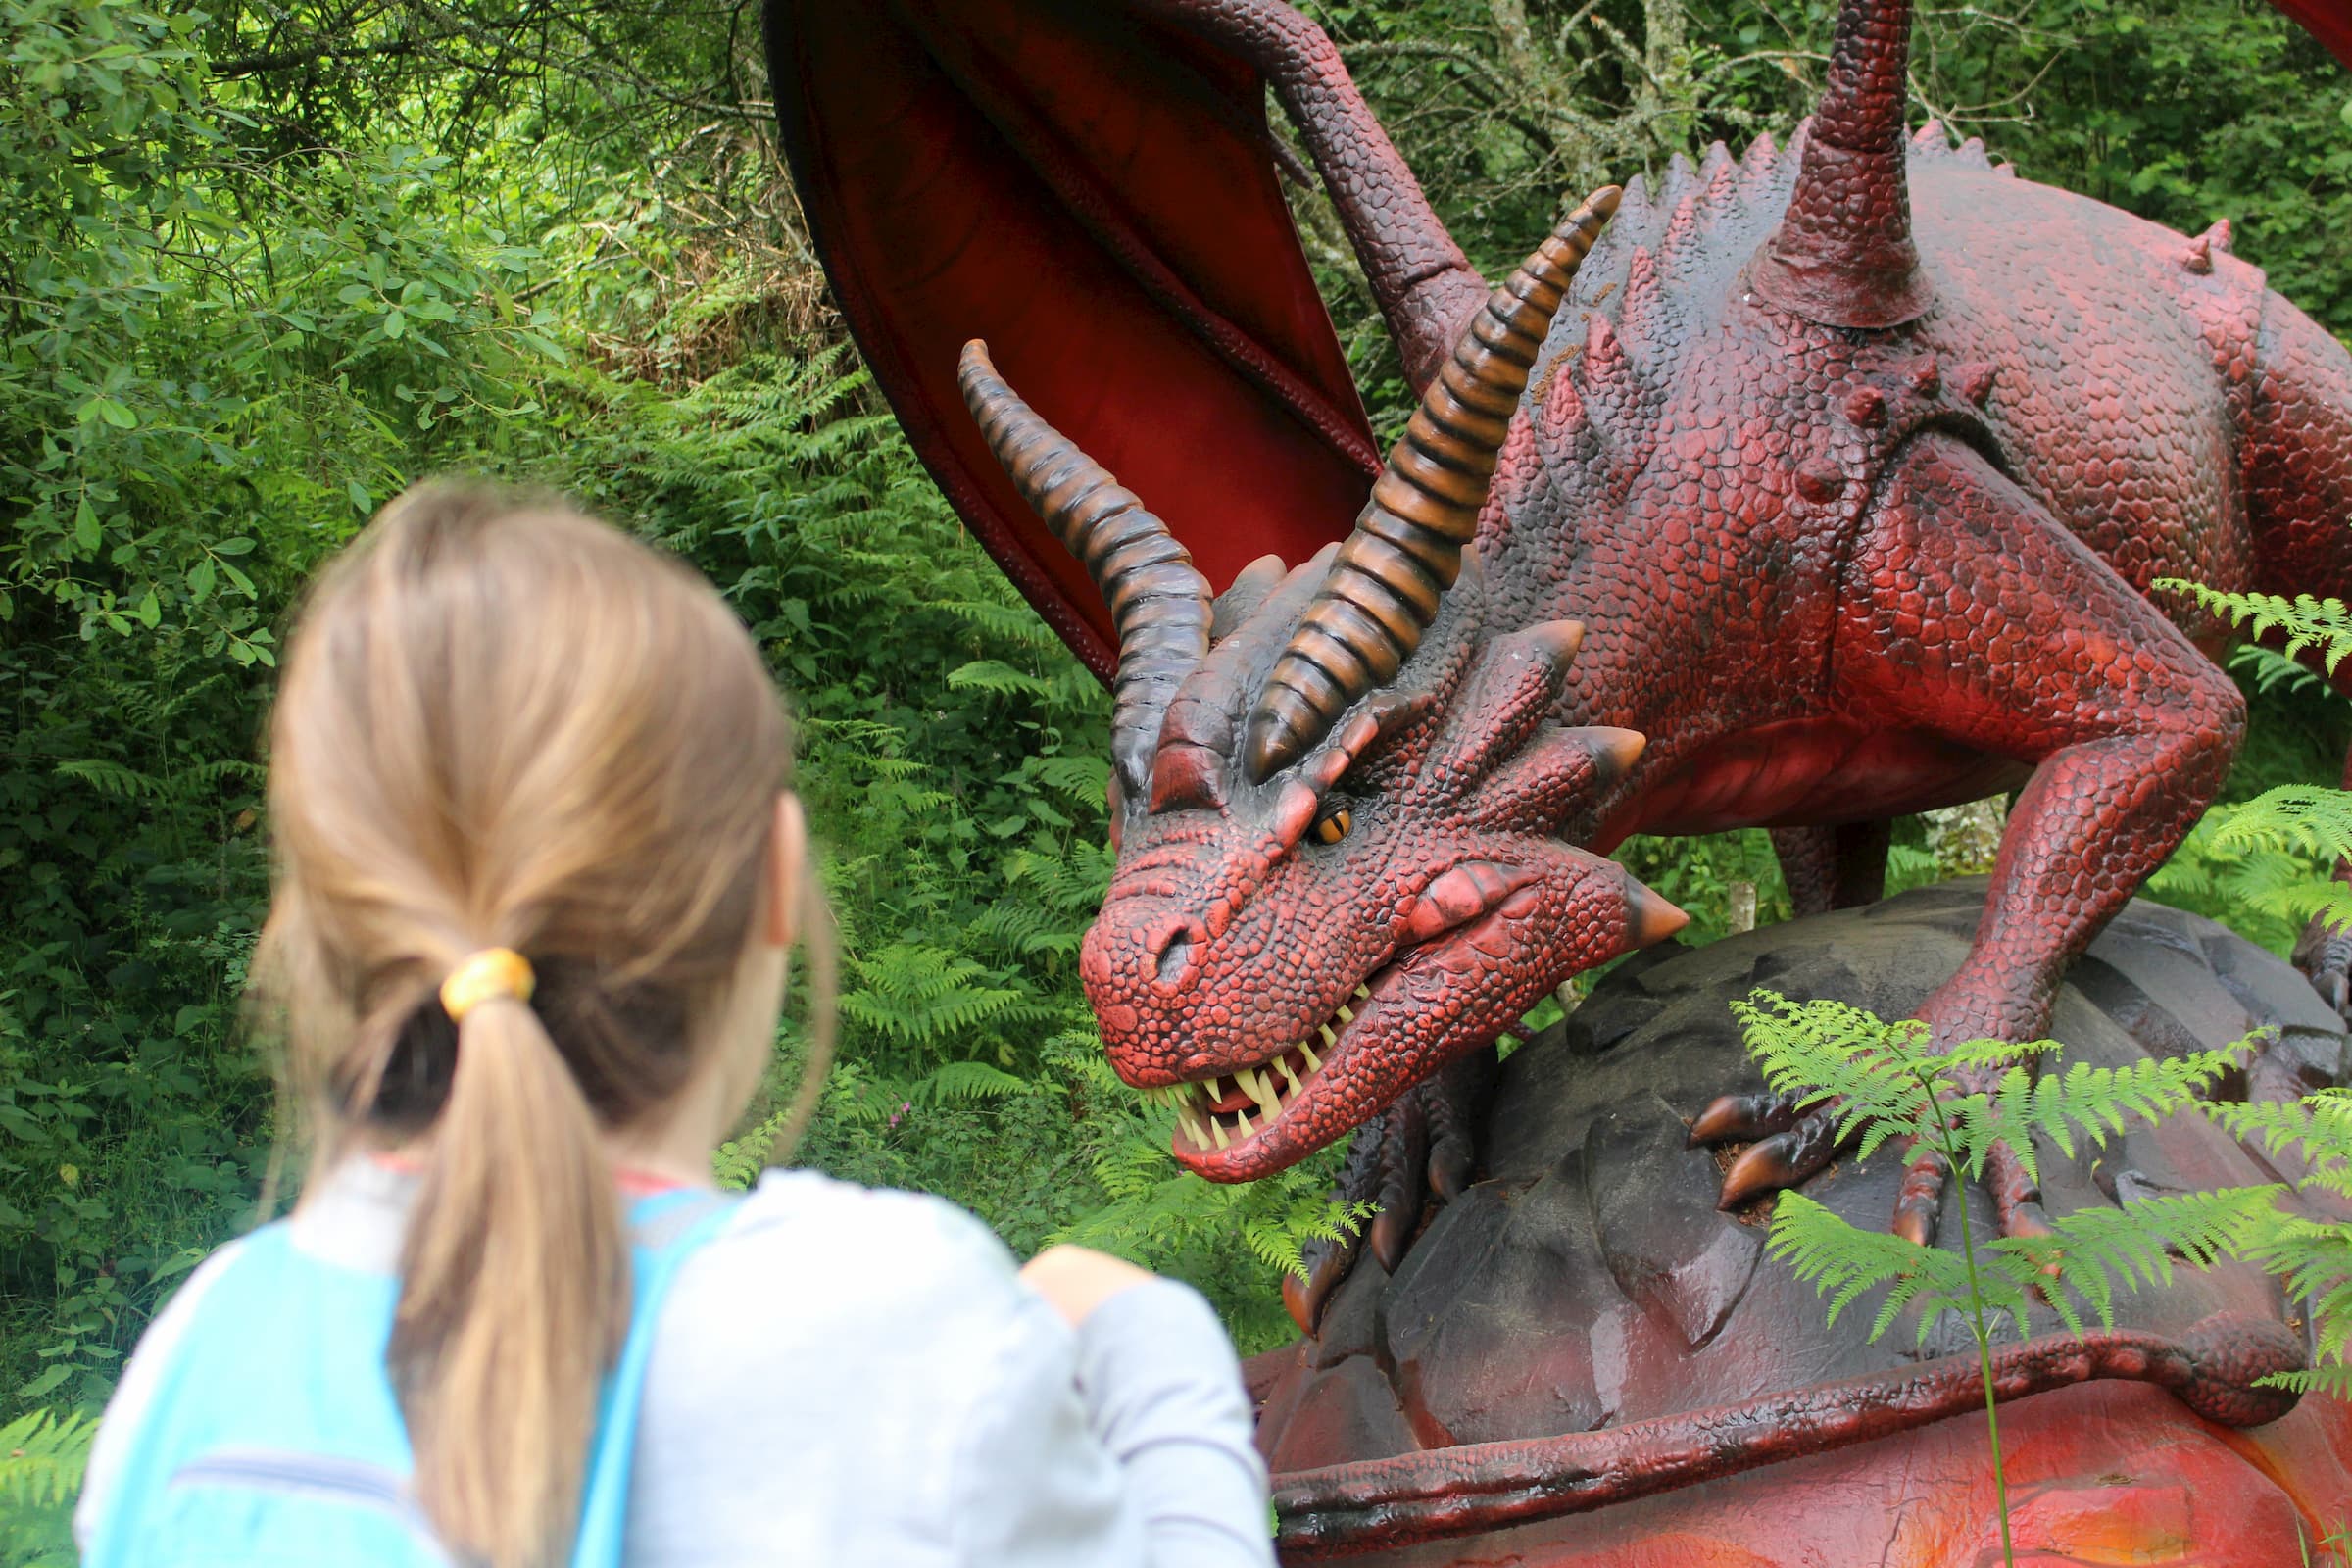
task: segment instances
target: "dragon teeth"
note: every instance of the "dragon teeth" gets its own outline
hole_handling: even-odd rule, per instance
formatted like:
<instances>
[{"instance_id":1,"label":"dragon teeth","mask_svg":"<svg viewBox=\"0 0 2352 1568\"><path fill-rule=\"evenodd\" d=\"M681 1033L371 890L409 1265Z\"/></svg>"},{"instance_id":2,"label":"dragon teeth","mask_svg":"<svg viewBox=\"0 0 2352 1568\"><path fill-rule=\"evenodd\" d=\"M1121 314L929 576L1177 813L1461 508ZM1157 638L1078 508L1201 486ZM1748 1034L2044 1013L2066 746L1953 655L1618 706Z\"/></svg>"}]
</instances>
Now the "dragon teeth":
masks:
<instances>
[{"instance_id":1,"label":"dragon teeth","mask_svg":"<svg viewBox=\"0 0 2352 1568\"><path fill-rule=\"evenodd\" d=\"M1241 1135L1246 1138L1253 1135L1257 1130L1250 1121L1246 1108L1233 1111Z\"/></svg>"},{"instance_id":2,"label":"dragon teeth","mask_svg":"<svg viewBox=\"0 0 2352 1568\"><path fill-rule=\"evenodd\" d=\"M1344 1004L1337 1009L1337 1016L1344 1022L1352 1022L1354 1015L1353 1011L1348 1006Z\"/></svg>"},{"instance_id":3,"label":"dragon teeth","mask_svg":"<svg viewBox=\"0 0 2352 1568\"><path fill-rule=\"evenodd\" d=\"M1301 1091L1302 1083L1291 1065L1287 1054L1275 1061L1275 1068L1286 1082L1291 1093L1296 1094ZM1295 1049L1303 1050L1302 1046Z\"/></svg>"},{"instance_id":4,"label":"dragon teeth","mask_svg":"<svg viewBox=\"0 0 2352 1568\"><path fill-rule=\"evenodd\" d=\"M1336 1044L1336 1031L1327 1023L1318 1027L1320 1035L1326 1048ZM1301 1041L1300 1048L1303 1052L1306 1048L1305 1043Z\"/></svg>"},{"instance_id":5,"label":"dragon teeth","mask_svg":"<svg viewBox=\"0 0 2352 1568\"><path fill-rule=\"evenodd\" d=\"M1367 985L1359 984L1355 989L1355 998L1368 1000L1371 996Z\"/></svg>"},{"instance_id":6,"label":"dragon teeth","mask_svg":"<svg viewBox=\"0 0 2352 1568\"><path fill-rule=\"evenodd\" d=\"M1280 1102L1264 1072L1246 1069L1236 1075L1243 1088L1257 1104L1269 1120L1279 1115L1281 1110Z\"/></svg>"},{"instance_id":7,"label":"dragon teeth","mask_svg":"<svg viewBox=\"0 0 2352 1568\"><path fill-rule=\"evenodd\" d=\"M1297 1048L1310 1072L1320 1071L1321 1062L1314 1051L1305 1042L1300 1042ZM1327 1047L1333 1042L1331 1032L1326 1028L1324 1032Z\"/></svg>"},{"instance_id":8,"label":"dragon teeth","mask_svg":"<svg viewBox=\"0 0 2352 1568\"><path fill-rule=\"evenodd\" d=\"M1214 1140L1215 1148L1220 1151L1230 1148L1230 1140L1221 1121L1212 1115L1208 1122L1208 1128Z\"/></svg>"}]
</instances>

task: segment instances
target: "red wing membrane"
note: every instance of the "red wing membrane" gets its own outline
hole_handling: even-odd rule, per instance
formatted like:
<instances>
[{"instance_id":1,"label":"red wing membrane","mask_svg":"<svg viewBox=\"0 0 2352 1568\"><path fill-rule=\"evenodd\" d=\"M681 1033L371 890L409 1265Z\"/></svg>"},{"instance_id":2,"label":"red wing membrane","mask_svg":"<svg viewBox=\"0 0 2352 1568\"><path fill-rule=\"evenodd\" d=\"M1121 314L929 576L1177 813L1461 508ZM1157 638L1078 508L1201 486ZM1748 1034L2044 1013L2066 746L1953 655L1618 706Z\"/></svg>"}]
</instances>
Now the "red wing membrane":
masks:
<instances>
[{"instance_id":1,"label":"red wing membrane","mask_svg":"<svg viewBox=\"0 0 2352 1568\"><path fill-rule=\"evenodd\" d=\"M2352 67L2352 0L2273 0L2274 5L2301 25L2348 67Z\"/></svg>"},{"instance_id":2,"label":"red wing membrane","mask_svg":"<svg viewBox=\"0 0 2352 1568\"><path fill-rule=\"evenodd\" d=\"M1035 408L1160 514L1218 591L1250 560L1271 550L1294 564L1348 533L1379 465L1369 428L1276 182L1259 78L1239 62L1191 38L1085 0L767 0L767 40L784 140L817 247L854 334L922 460L1002 568L1087 664L1106 680L1116 661L1107 610L1081 568L1028 510L982 442L956 386L956 356L966 339L985 337L1004 375Z\"/></svg>"}]
</instances>

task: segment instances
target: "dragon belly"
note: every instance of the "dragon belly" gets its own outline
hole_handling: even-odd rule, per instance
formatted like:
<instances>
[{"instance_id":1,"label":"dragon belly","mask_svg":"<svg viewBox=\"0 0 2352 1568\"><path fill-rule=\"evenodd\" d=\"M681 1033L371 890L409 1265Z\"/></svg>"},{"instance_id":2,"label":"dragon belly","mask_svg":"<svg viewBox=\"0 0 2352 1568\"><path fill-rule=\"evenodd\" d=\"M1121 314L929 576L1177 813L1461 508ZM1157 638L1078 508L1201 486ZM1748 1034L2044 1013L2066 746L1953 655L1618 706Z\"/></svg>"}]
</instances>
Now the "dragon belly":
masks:
<instances>
[{"instance_id":1,"label":"dragon belly","mask_svg":"<svg viewBox=\"0 0 2352 1568\"><path fill-rule=\"evenodd\" d=\"M1597 845L1604 850L1634 833L1699 834L1743 827L1821 826L1889 817L1971 801L2014 787L2031 769L2013 760L1985 755L1922 731L1880 729L1840 717L1791 719L1750 728L1658 760L1653 774L1634 780L1629 805L1610 823Z\"/></svg>"}]
</instances>

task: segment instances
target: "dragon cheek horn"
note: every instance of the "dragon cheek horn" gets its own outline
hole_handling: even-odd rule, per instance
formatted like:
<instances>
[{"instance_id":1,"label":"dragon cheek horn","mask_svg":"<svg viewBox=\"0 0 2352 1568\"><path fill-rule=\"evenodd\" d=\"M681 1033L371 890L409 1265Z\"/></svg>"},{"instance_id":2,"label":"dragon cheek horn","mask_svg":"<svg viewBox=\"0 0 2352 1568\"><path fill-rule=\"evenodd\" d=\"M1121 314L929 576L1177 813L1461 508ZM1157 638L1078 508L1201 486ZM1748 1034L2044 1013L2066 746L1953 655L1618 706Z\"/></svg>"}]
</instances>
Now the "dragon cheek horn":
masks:
<instances>
[{"instance_id":1,"label":"dragon cheek horn","mask_svg":"<svg viewBox=\"0 0 2352 1568\"><path fill-rule=\"evenodd\" d=\"M974 339L961 351L957 376L966 403L992 451L1030 506L1084 566L1110 608L1120 647L1114 683L1113 767L1125 800L1142 802L1162 716L1177 686L1207 653L1211 611L1209 586L1164 522L1108 472L1039 416L997 373L984 342Z\"/></svg>"},{"instance_id":2,"label":"dragon cheek horn","mask_svg":"<svg viewBox=\"0 0 2352 1568\"><path fill-rule=\"evenodd\" d=\"M1472 542L1513 413L1528 384L1536 356L1580 266L1620 202L1620 189L1607 185L1582 203L1473 317L1392 452L1352 533L1340 550L1314 601L1269 674L1249 721L1245 754L1250 779L1261 782L1305 755L1356 699L1393 678L1436 617L1442 595L1458 576L1463 549Z\"/></svg>"}]
</instances>

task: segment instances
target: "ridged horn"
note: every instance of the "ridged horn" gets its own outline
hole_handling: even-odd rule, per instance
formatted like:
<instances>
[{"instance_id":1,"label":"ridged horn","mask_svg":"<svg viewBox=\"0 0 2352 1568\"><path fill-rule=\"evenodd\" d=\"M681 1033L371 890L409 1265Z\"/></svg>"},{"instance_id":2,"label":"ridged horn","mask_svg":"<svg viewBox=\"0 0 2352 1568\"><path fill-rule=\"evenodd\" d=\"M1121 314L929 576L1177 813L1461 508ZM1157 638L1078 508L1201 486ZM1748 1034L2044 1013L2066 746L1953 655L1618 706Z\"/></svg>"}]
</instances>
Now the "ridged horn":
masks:
<instances>
[{"instance_id":1,"label":"ridged horn","mask_svg":"<svg viewBox=\"0 0 2352 1568\"><path fill-rule=\"evenodd\" d=\"M1464 329L1393 451L1354 528L1266 681L1247 728L1246 757L1250 777L1259 782L1300 758L1358 697L1393 678L1437 615L1440 600L1458 575L1463 551L1472 541L1509 424L1550 323L1563 303L1579 267L1618 205L1622 191L1610 185L1590 196L1488 300Z\"/></svg>"},{"instance_id":2,"label":"ridged horn","mask_svg":"<svg viewBox=\"0 0 2352 1568\"><path fill-rule=\"evenodd\" d=\"M974 339L962 349L957 373L963 396L990 448L1030 507L1083 565L1110 608L1119 647L1114 684L1112 758L1126 801L1143 803L1161 720L1179 684L1207 653L1211 607L1209 586L1164 522L1102 466L1039 416L998 374L983 341Z\"/></svg>"},{"instance_id":3,"label":"ridged horn","mask_svg":"<svg viewBox=\"0 0 2352 1568\"><path fill-rule=\"evenodd\" d=\"M1934 301L1912 235L1904 124L1911 6L1908 0L1842 0L1825 95L1812 122L1787 214L1751 264L1750 278L1757 291L1785 310L1819 323L1882 329L1921 316Z\"/></svg>"}]
</instances>

